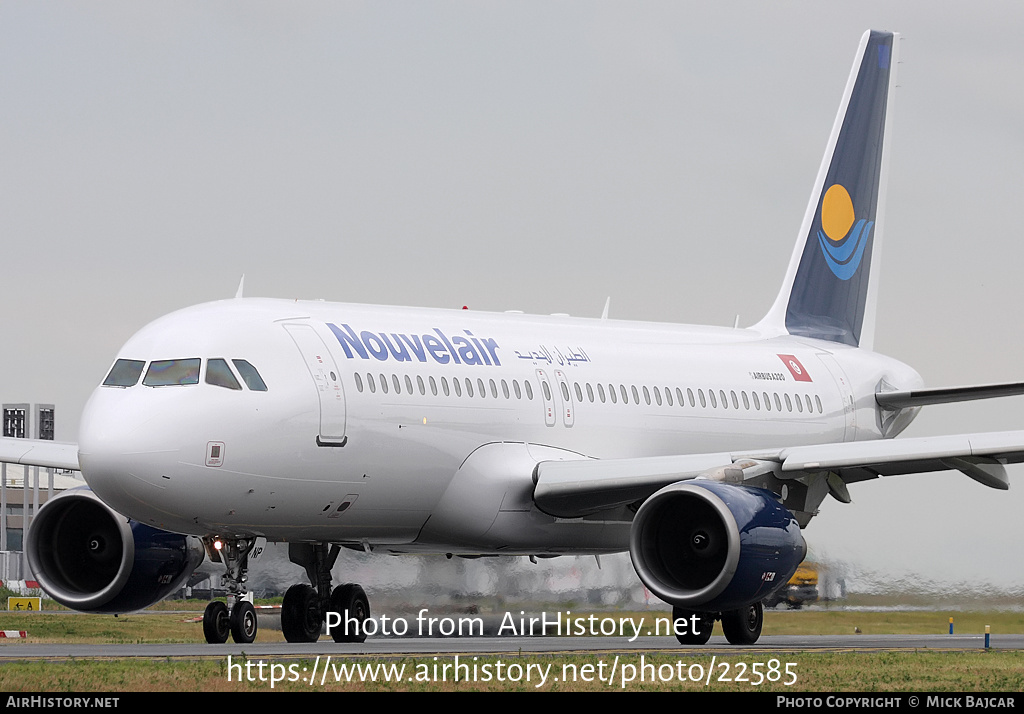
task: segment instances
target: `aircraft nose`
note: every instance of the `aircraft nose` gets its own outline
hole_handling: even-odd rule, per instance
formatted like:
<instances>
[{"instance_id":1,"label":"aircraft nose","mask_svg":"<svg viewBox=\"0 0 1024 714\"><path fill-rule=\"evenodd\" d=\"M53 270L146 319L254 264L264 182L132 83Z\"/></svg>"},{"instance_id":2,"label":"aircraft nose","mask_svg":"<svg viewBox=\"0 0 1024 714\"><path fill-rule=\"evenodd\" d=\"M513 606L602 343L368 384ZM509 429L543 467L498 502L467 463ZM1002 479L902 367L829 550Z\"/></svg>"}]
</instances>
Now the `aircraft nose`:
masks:
<instances>
[{"instance_id":1,"label":"aircraft nose","mask_svg":"<svg viewBox=\"0 0 1024 714\"><path fill-rule=\"evenodd\" d=\"M175 439L175 430L160 413L125 390L100 387L94 393L82 415L79 438L79 456L83 475L89 485L100 498L117 511L129 516L139 511L140 506L151 504L170 484L170 470L177 461L180 448Z\"/></svg>"}]
</instances>

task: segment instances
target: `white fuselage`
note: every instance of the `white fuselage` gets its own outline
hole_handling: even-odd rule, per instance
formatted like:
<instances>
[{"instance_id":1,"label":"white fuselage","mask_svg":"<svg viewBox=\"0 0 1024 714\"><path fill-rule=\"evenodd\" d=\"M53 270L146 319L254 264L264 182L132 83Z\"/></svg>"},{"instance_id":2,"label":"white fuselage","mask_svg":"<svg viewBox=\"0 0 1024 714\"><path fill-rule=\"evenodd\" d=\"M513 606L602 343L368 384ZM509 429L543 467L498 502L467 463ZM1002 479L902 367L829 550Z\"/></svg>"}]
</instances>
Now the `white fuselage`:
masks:
<instances>
[{"instance_id":1,"label":"white fuselage","mask_svg":"<svg viewBox=\"0 0 1024 714\"><path fill-rule=\"evenodd\" d=\"M83 414L80 441L81 470L96 493L119 513L166 530L199 535L260 535L272 541L329 540L397 551L602 552L626 549L629 517L618 516L617 525L552 518L534 509L519 516L548 531L545 542L466 542L424 526L443 504L454 477L469 455L486 443L516 443L553 447L574 457L615 458L732 451L885 437L873 397L881 382L903 390L921 385L920 376L903 364L873 353L807 338L767 337L755 331L588 319L258 299L237 299L202 305L173 313L145 327L122 348L118 358L143 361L202 358L202 377L196 385L97 387ZM207 362L212 358L248 360L259 372L268 389L229 389L206 382ZM517 487L529 491L531 472L526 471Z\"/></svg>"}]
</instances>

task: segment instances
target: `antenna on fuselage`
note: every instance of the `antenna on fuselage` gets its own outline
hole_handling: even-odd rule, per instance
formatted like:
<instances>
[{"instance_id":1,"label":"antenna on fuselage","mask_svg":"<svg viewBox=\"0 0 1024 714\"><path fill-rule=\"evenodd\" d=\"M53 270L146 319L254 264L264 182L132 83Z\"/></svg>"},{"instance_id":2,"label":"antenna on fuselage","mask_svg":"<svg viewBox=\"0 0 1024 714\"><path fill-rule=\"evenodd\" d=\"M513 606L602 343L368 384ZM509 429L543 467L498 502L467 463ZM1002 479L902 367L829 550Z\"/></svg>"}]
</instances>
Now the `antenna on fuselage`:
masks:
<instances>
[{"instance_id":1,"label":"antenna on fuselage","mask_svg":"<svg viewBox=\"0 0 1024 714\"><path fill-rule=\"evenodd\" d=\"M235 298L243 298L244 282L245 276L246 275L242 274L235 296Z\"/></svg>"},{"instance_id":2,"label":"antenna on fuselage","mask_svg":"<svg viewBox=\"0 0 1024 714\"><path fill-rule=\"evenodd\" d=\"M608 296L601 315L601 319L604 320L608 319L609 312L610 306L610 296Z\"/></svg>"}]
</instances>

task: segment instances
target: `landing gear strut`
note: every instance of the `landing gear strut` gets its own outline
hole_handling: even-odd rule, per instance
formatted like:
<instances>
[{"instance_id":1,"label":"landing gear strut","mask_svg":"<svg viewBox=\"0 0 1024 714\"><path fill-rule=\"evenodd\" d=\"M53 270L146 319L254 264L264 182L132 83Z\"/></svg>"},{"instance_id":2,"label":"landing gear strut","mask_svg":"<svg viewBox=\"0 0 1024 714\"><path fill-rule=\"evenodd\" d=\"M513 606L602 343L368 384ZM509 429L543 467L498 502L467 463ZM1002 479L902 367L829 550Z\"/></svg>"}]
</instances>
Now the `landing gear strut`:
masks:
<instances>
[{"instance_id":1,"label":"landing gear strut","mask_svg":"<svg viewBox=\"0 0 1024 714\"><path fill-rule=\"evenodd\" d=\"M335 642L364 642L366 634L363 630L363 622L370 617L369 601L361 587L356 584L343 584L331 590L331 570L340 551L339 546L326 543L289 543L289 560L304 567L311 583L316 585L299 584L291 586L286 593L282 606L281 620L283 634L288 642L314 642L318 640L325 620L330 626L330 633Z\"/></svg>"},{"instance_id":2,"label":"landing gear strut","mask_svg":"<svg viewBox=\"0 0 1024 714\"><path fill-rule=\"evenodd\" d=\"M203 628L206 641L211 644L225 643L229 634L236 643L250 643L255 640L258 628L257 616L253 605L245 599L248 564L248 556L255 544L256 538L216 539L204 538L204 544L212 562L224 562L226 573L221 578L221 584L228 589L227 603L216 601L209 604L204 612Z\"/></svg>"}]
</instances>

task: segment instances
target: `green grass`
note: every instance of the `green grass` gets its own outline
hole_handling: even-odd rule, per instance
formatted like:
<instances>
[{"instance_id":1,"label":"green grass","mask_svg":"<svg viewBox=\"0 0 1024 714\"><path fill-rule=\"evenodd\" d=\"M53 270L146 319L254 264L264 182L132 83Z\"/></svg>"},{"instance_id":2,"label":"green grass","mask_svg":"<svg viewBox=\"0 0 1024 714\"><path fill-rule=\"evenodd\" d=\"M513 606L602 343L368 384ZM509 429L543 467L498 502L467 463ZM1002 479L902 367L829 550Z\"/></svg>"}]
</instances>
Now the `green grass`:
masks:
<instances>
[{"instance_id":1,"label":"green grass","mask_svg":"<svg viewBox=\"0 0 1024 714\"><path fill-rule=\"evenodd\" d=\"M454 681L454 656L333 658L324 685L318 675L313 686L307 682L316 666L321 673L326 663L305 659L267 658L261 681L257 660L246 670L245 661L233 657L230 682L227 658L196 660L121 660L46 662L13 662L0 667L0 692L231 691L515 691L741 691L808 692L1018 692L1024 689L1024 654L1019 651L838 653L787 652L718 656L677 652L618 655L594 652L582 655L511 654L460 658L478 667L476 681ZM401 682L334 681L342 665L405 667ZM536 673L526 682L525 666L547 668L547 680L541 687ZM775 679L757 684L753 664ZM647 673L660 681L639 682L642 656ZM515 679L521 681L497 681L499 671ZM577 674L575 681L563 681L563 672ZM274 664L279 681L270 687ZM593 673L583 682L587 666ZM604 678L597 677L602 661ZM792 676L784 675L788 663ZM483 681L489 667L490 681ZM614 662L616 675L609 678ZM711 681L705 681L710 668Z\"/></svg>"},{"instance_id":2,"label":"green grass","mask_svg":"<svg viewBox=\"0 0 1024 714\"><path fill-rule=\"evenodd\" d=\"M913 651L828 653L793 650L717 654L710 684L679 681L679 662L685 666L685 680L703 666L705 678L713 655L673 648L674 642L666 637L666 651L632 652L624 640L623 653L541 654L463 655L461 661L496 667L498 663L551 667L550 673L575 670L580 676L573 682L548 680L541 689L554 691L663 690L817 692L865 692L934 691L989 692L1024 690L1024 651ZM452 681L453 654L414 657L331 656L333 665L405 665L408 675L420 674L426 681L376 682L318 682L312 687L305 680L316 665L309 659L267 657L263 682L251 667L253 681L235 674L229 682L226 657L153 660L131 658L88 661L6 661L0 668L0 691L47 692L100 691L269 691L269 666L289 675L272 688L279 691L342 690L349 691L468 690L494 691L535 690L534 682ZM28 640L13 640L0 645L4 655L24 642L93 643L202 643L201 606L190 613L156 611L119 617L65 612L0 613L0 629L25 629L29 634ZM806 610L766 612L764 635L853 634L855 627L865 634L945 634L952 614L957 634L982 634L989 624L994 635L1024 633L1024 613L1001 611L969 612L934 611L872 612ZM787 687L780 681L765 681L755 687L754 663L763 674L772 659L792 665L797 683ZM622 672L639 671L642 656L648 672L672 674L671 681L622 683ZM666 611L602 612L600 616L647 618L668 616ZM618 655L618 677L612 685L595 678L603 661L606 675ZM283 641L280 631L261 629L258 642ZM442 678L432 668L448 663L449 676ZM591 681L582 681L587 666L593 669Z\"/></svg>"}]
</instances>

